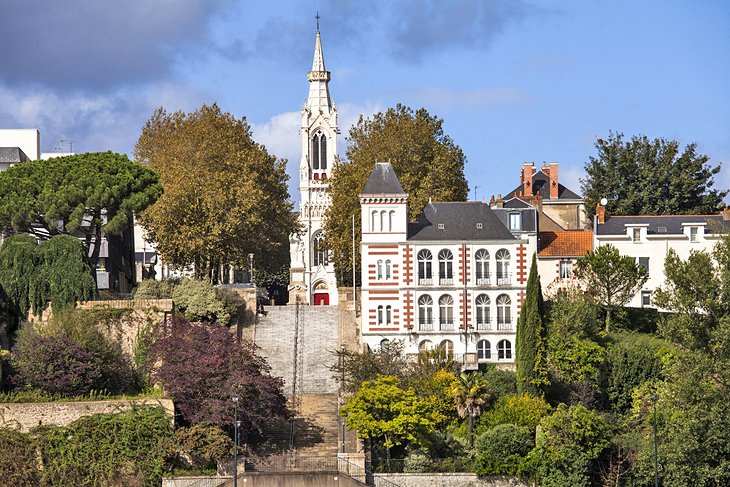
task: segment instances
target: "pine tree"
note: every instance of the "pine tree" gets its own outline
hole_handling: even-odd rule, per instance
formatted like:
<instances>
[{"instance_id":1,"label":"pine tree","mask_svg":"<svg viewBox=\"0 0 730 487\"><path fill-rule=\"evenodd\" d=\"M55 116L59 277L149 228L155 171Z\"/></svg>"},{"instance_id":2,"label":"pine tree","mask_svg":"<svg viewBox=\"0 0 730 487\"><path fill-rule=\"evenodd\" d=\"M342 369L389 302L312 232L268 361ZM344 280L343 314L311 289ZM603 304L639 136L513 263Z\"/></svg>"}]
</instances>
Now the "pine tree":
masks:
<instances>
[{"instance_id":1,"label":"pine tree","mask_svg":"<svg viewBox=\"0 0 730 487\"><path fill-rule=\"evenodd\" d=\"M543 395L542 388L548 383L545 329L542 319L543 311L543 300L535 255L533 258L526 291L517 325L516 348L516 368L518 392L536 395Z\"/></svg>"}]
</instances>

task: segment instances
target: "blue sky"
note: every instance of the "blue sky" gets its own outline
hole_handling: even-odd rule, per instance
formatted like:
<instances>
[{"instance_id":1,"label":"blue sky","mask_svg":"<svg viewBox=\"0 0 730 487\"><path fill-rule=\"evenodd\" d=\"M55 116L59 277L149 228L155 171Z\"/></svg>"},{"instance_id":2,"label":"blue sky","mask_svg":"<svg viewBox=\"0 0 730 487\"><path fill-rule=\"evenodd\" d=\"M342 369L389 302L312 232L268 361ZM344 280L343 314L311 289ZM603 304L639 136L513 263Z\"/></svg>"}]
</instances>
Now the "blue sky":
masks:
<instances>
[{"instance_id":1,"label":"blue sky","mask_svg":"<svg viewBox=\"0 0 730 487\"><path fill-rule=\"evenodd\" d=\"M724 164L715 187L730 188L730 1L603 1L341 0L253 2L234 0L129 0L124 2L75 0L2 0L0 24L5 39L0 59L0 128L40 128L43 150L51 151L61 139L73 139L75 152L109 150L130 153L144 123L156 107L189 111L216 100L223 109L251 122L255 138L276 155L289 159L290 174L295 178L299 157L299 110L307 93L306 74L311 65L316 11L320 13L325 59L332 76L331 91L340 111L343 153L347 131L360 114L368 115L401 102L415 108L422 106L445 120L445 130L467 154L466 177L479 198L510 191L518 184L520 165L526 161L559 161L561 181L578 192L584 163L594 152L594 139L614 131L695 142L714 165Z\"/></svg>"}]
</instances>

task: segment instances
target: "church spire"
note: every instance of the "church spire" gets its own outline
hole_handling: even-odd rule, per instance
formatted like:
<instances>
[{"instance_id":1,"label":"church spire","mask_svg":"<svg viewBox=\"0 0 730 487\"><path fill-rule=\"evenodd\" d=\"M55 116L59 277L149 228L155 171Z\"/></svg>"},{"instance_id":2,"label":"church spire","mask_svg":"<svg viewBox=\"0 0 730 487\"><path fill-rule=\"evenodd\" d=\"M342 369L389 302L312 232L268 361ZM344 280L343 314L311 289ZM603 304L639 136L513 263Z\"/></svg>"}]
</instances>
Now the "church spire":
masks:
<instances>
[{"instance_id":1,"label":"church spire","mask_svg":"<svg viewBox=\"0 0 730 487\"><path fill-rule=\"evenodd\" d=\"M331 100L329 92L328 83L330 80L330 72L326 70L322 48L320 33L318 29L316 33L315 45L312 68L308 75L308 79L310 83L309 97L307 103L308 108L313 109L319 109L328 111L331 107ZM317 19L318 24L320 19Z\"/></svg>"}]
</instances>

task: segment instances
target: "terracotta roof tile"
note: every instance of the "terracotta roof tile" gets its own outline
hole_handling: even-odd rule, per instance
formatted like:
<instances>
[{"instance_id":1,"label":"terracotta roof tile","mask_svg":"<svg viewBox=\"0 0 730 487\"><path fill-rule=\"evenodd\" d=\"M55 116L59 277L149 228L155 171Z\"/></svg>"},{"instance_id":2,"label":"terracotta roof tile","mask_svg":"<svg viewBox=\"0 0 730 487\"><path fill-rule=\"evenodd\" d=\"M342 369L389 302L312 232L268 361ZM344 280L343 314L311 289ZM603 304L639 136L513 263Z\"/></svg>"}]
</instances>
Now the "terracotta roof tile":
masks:
<instances>
[{"instance_id":1,"label":"terracotta roof tile","mask_svg":"<svg viewBox=\"0 0 730 487\"><path fill-rule=\"evenodd\" d=\"M539 232L538 253L538 257L578 257L583 256L586 252L592 248L592 242L593 232L587 231L566 231L562 232Z\"/></svg>"}]
</instances>

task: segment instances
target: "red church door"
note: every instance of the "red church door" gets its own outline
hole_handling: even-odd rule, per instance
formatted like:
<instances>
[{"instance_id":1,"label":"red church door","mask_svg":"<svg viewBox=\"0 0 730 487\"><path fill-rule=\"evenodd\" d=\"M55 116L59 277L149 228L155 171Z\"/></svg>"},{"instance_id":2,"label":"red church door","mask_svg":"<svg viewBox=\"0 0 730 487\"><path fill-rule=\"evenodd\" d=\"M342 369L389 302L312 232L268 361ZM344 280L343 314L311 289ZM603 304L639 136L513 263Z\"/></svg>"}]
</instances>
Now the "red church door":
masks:
<instances>
[{"instance_id":1,"label":"red church door","mask_svg":"<svg viewBox=\"0 0 730 487\"><path fill-rule=\"evenodd\" d=\"M327 293L315 293L314 296L314 305L329 305L329 294Z\"/></svg>"}]
</instances>

